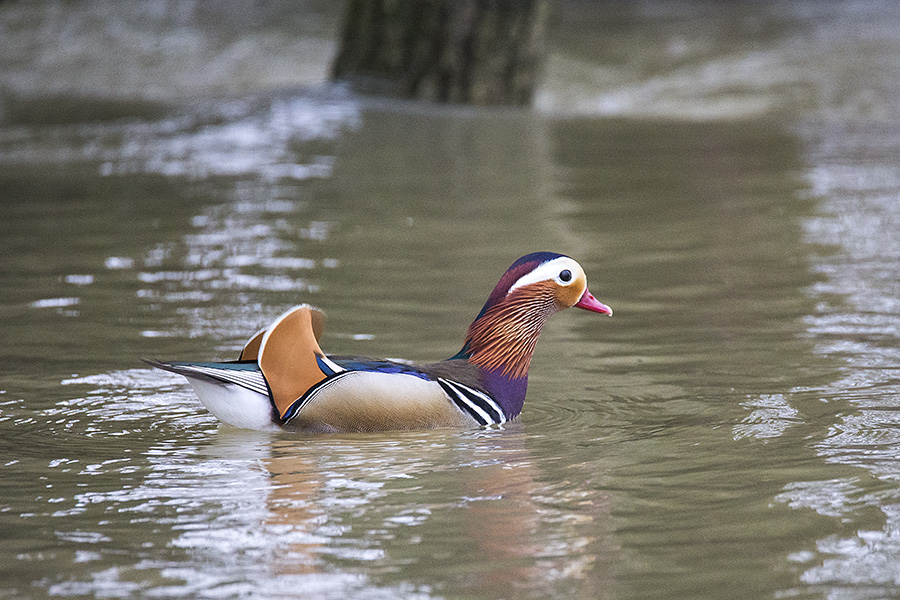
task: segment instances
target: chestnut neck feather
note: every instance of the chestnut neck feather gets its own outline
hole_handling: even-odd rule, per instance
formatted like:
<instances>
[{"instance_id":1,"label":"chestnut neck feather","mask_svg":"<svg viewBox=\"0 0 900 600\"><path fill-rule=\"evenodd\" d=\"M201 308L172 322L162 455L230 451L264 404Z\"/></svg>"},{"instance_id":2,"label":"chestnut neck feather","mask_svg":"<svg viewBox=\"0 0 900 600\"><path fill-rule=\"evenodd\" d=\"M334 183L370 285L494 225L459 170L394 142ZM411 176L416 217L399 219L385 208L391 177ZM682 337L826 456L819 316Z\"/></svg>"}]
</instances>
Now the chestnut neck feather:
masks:
<instances>
[{"instance_id":1,"label":"chestnut neck feather","mask_svg":"<svg viewBox=\"0 0 900 600\"><path fill-rule=\"evenodd\" d=\"M548 281L525 286L487 304L468 330L463 349L460 354L486 371L493 372L509 379L521 379L526 378L537 339L547 318L559 309L554 293L553 283Z\"/></svg>"}]
</instances>

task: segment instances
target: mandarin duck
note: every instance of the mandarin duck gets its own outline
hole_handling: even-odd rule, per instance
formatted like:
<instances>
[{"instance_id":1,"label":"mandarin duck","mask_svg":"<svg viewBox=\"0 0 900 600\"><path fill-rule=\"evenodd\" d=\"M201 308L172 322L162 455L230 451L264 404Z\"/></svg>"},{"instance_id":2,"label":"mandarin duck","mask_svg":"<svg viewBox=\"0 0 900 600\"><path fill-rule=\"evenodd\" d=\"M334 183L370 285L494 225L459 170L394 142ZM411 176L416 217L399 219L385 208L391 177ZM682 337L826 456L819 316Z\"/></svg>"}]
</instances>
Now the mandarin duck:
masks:
<instances>
[{"instance_id":1,"label":"mandarin duck","mask_svg":"<svg viewBox=\"0 0 900 600\"><path fill-rule=\"evenodd\" d=\"M145 359L150 365L185 376L206 408L222 422L241 428L294 430L312 432L349 432L500 425L516 417L523 408L529 367L536 341L548 316L571 306L611 316L613 311L590 293L583 268L572 258L556 253L538 252L521 257L506 270L467 332L462 349L449 359L433 364L415 365L389 360L326 355L317 344L324 330L324 313L307 304L293 307L247 341L238 360L229 362L165 362Z\"/></svg>"}]
</instances>

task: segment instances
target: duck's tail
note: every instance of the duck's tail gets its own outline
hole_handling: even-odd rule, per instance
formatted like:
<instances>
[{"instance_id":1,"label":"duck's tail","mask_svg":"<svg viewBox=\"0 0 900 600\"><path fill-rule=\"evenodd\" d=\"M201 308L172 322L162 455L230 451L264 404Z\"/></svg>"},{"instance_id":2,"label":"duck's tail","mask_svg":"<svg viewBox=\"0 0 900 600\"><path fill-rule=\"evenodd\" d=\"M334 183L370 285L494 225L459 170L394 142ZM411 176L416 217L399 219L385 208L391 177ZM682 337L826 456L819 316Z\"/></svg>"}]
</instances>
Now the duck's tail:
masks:
<instances>
[{"instance_id":1,"label":"duck's tail","mask_svg":"<svg viewBox=\"0 0 900 600\"><path fill-rule=\"evenodd\" d=\"M184 376L188 381L205 407L216 417L223 422L236 427L260 430L276 429L279 417L271 401L266 381L255 360L219 363L211 362L204 363L198 362L164 361L143 358L143 361L152 366Z\"/></svg>"},{"instance_id":2,"label":"duck's tail","mask_svg":"<svg viewBox=\"0 0 900 600\"><path fill-rule=\"evenodd\" d=\"M228 396L226 411L230 416L235 393L245 401L247 392L260 396L269 403L268 413L273 405L278 420L282 419L293 403L315 385L331 374L344 370L326 357L317 343L324 329L325 317L321 311L305 303L288 310L265 329L255 334L245 346L237 362L210 363L145 360L149 365L185 376L209 410L223 421L235 424L233 418L227 419L220 415L223 396ZM223 394L223 388L237 388L228 394Z\"/></svg>"}]
</instances>

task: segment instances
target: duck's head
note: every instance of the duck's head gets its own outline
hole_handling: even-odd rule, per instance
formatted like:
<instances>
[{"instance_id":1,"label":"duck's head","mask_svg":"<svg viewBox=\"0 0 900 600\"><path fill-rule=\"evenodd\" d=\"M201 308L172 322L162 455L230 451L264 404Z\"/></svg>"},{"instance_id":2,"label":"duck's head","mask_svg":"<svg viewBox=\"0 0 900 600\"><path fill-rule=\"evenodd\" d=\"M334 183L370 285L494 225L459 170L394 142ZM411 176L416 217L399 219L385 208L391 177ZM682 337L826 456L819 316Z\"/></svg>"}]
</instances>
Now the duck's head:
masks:
<instances>
[{"instance_id":1,"label":"duck's head","mask_svg":"<svg viewBox=\"0 0 900 600\"><path fill-rule=\"evenodd\" d=\"M492 292L491 297L498 302L513 302L517 299L533 301L537 303L552 305L555 310L550 313L570 307L575 307L611 316L612 312L610 307L598 301L589 291L586 276L582 268L573 258L559 254L542 252L527 255L519 259L511 266Z\"/></svg>"},{"instance_id":2,"label":"duck's head","mask_svg":"<svg viewBox=\"0 0 900 600\"><path fill-rule=\"evenodd\" d=\"M584 270L574 259L557 253L539 252L523 256L512 264L495 287L478 316L469 328L461 355L484 369L512 378L526 378L532 354L539 334L547 318L562 309L574 307L611 316L611 308L597 300L589 291Z\"/></svg>"}]
</instances>

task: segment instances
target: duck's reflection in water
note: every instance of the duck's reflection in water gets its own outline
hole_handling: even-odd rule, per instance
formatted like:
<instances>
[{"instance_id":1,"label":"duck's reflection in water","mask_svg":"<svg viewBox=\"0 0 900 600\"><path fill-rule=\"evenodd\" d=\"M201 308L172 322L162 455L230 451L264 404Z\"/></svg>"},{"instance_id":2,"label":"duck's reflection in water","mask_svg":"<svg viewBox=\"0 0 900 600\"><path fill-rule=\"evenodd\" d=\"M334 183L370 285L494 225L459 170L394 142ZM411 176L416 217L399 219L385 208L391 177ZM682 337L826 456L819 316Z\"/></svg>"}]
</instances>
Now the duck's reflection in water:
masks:
<instances>
[{"instance_id":1,"label":"duck's reflection in water","mask_svg":"<svg viewBox=\"0 0 900 600\"><path fill-rule=\"evenodd\" d=\"M253 442L268 481L263 522L258 526L270 547L270 568L279 575L292 576L317 573L354 574L377 588L401 586L439 595L452 591L487 589L505 593L518 589L521 597L581 591L593 593L610 587L604 556L610 556L608 505L602 492L586 487L583 466L571 466L573 480L547 484L527 446L523 426L515 423L505 430L464 432L452 429L368 435L277 436ZM224 445L232 447L243 433L222 429Z\"/></svg>"}]
</instances>

